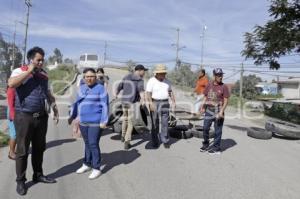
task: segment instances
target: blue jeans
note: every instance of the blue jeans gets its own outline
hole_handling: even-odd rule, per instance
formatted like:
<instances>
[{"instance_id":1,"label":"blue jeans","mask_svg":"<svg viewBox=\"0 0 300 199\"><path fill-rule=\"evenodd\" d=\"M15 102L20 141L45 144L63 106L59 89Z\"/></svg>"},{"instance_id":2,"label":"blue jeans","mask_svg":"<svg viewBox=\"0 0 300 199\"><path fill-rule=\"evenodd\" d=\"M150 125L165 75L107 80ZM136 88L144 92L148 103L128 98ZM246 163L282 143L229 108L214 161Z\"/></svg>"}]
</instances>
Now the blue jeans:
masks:
<instances>
[{"instance_id":1,"label":"blue jeans","mask_svg":"<svg viewBox=\"0 0 300 199\"><path fill-rule=\"evenodd\" d=\"M213 121L214 123L215 135L213 145L216 149L220 150L221 141L223 124L224 122L224 118L216 119L215 114L211 112L207 111L206 110L205 114L203 132L203 137L204 139L203 144L209 144L209 131Z\"/></svg>"},{"instance_id":2,"label":"blue jeans","mask_svg":"<svg viewBox=\"0 0 300 199\"><path fill-rule=\"evenodd\" d=\"M84 124L80 124L80 129L85 145L85 154L83 162L86 165L93 168L94 169L100 170L101 158L101 153L99 145L99 143L101 135L101 130L99 126L100 125L92 124L94 125Z\"/></svg>"}]
</instances>

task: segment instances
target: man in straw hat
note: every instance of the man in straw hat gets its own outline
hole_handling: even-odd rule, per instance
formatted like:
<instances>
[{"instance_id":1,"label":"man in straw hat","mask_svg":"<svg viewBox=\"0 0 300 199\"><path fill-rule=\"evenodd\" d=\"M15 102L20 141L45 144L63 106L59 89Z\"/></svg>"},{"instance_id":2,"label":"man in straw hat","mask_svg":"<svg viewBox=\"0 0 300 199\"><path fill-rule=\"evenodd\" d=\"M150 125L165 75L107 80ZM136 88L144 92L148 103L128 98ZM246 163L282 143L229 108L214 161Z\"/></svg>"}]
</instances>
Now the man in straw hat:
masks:
<instances>
[{"instance_id":1,"label":"man in straw hat","mask_svg":"<svg viewBox=\"0 0 300 199\"><path fill-rule=\"evenodd\" d=\"M171 84L166 78L167 70L166 66L162 64L158 64L155 68L154 73L154 77L150 78L147 84L146 88L146 92L148 97L149 105L152 117L152 131L151 129L152 143L153 147L157 148L159 145L159 140L162 142L165 148L170 148L169 142L168 125L169 109L170 111L169 97L172 102L172 108L175 109L175 98L172 91ZM158 132L160 136L158 138Z\"/></svg>"}]
</instances>

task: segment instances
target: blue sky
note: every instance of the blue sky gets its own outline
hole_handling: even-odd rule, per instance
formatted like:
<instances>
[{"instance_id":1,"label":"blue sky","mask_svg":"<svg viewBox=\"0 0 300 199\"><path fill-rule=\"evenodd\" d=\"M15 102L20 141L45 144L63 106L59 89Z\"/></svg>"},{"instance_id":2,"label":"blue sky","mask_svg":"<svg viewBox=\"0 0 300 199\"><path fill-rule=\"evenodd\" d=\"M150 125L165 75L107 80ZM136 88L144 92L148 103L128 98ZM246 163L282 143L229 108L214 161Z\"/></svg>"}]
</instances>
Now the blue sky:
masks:
<instances>
[{"instance_id":1,"label":"blue sky","mask_svg":"<svg viewBox=\"0 0 300 199\"><path fill-rule=\"evenodd\" d=\"M177 34L175 28L180 28L180 46L187 46L179 52L179 56L183 61L200 64L201 58L201 46L202 40L201 36L204 25L207 26L204 39L203 61L205 65L214 66L228 67L228 75L233 75L235 71L229 70L229 66L238 68L243 59L240 55L243 45L243 34L253 28L257 24L263 25L269 18L267 12L270 1L264 0L254 0L250 1L242 0L187 0L183 1L177 0L83 0L64 1L54 0L49 1L39 0L33 0L30 18L28 45L30 47L37 45L43 47L48 55L52 53L54 48L59 48L65 57L77 59L81 53L96 53L102 56L104 51L104 40L108 43L107 55L110 60L119 61L133 60L143 62L156 62L165 61L169 68L174 67L175 49L171 44L175 43ZM25 5L23 0L0 0L1 5L0 10L0 31L4 32L6 39L11 40L15 20L25 21ZM22 45L24 34L24 25L17 23L17 44ZM281 60L285 63L289 63L291 68L286 71L293 70L294 65L300 62L299 57L288 57ZM238 74L229 79L238 79ZM144 63L148 66L153 63Z\"/></svg>"}]
</instances>

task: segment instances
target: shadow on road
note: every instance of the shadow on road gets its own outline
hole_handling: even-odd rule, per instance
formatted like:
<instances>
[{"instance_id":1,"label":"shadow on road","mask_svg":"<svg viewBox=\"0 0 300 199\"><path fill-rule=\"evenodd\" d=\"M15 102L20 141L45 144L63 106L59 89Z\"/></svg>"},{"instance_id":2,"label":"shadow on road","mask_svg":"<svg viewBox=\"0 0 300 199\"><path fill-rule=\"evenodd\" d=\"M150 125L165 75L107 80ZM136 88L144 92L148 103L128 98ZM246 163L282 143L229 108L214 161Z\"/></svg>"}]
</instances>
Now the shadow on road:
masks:
<instances>
[{"instance_id":1,"label":"shadow on road","mask_svg":"<svg viewBox=\"0 0 300 199\"><path fill-rule=\"evenodd\" d=\"M235 146L236 145L237 145L236 141L232 139L222 139L221 144L221 148L222 152L223 152L230 148Z\"/></svg>"},{"instance_id":2,"label":"shadow on road","mask_svg":"<svg viewBox=\"0 0 300 199\"><path fill-rule=\"evenodd\" d=\"M102 168L102 173L106 173L113 168L122 164L129 164L131 163L141 156L137 149L131 149L133 150L126 151L124 150L116 151L109 153L105 153L101 154L102 156L102 165L105 165L103 169Z\"/></svg>"},{"instance_id":3,"label":"shadow on road","mask_svg":"<svg viewBox=\"0 0 300 199\"><path fill-rule=\"evenodd\" d=\"M47 149L61 145L66 144L64 143L68 143L75 142L77 140L75 139L71 138L73 139L66 139L56 140L50 141L46 143L46 149Z\"/></svg>"},{"instance_id":4,"label":"shadow on road","mask_svg":"<svg viewBox=\"0 0 300 199\"><path fill-rule=\"evenodd\" d=\"M48 149L59 146L60 145L64 145L62 144L74 142L77 140L73 138L71 139L66 139L56 140L50 141L46 143L46 149ZM30 146L29 151L28 153L30 154L32 153L32 149Z\"/></svg>"},{"instance_id":5,"label":"shadow on road","mask_svg":"<svg viewBox=\"0 0 300 199\"><path fill-rule=\"evenodd\" d=\"M111 134L115 131L112 130L112 128L108 128L104 130L103 131L101 137L104 136Z\"/></svg>"}]
</instances>

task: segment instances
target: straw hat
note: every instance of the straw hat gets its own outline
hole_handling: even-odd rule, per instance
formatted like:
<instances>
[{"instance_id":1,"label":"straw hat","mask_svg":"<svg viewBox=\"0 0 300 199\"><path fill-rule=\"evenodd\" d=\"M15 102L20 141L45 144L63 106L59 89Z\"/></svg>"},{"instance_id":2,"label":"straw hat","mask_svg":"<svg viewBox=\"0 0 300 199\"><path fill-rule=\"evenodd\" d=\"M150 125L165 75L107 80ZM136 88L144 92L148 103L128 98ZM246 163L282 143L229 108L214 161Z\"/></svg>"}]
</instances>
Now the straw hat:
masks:
<instances>
[{"instance_id":1,"label":"straw hat","mask_svg":"<svg viewBox=\"0 0 300 199\"><path fill-rule=\"evenodd\" d=\"M157 64L155 67L155 69L153 73L155 74L162 73L167 73L167 69L166 65L162 64Z\"/></svg>"}]
</instances>

